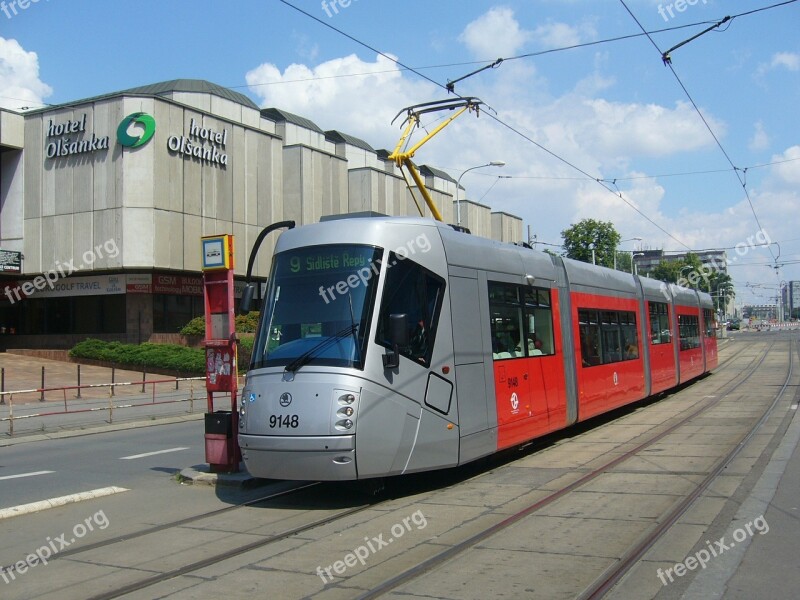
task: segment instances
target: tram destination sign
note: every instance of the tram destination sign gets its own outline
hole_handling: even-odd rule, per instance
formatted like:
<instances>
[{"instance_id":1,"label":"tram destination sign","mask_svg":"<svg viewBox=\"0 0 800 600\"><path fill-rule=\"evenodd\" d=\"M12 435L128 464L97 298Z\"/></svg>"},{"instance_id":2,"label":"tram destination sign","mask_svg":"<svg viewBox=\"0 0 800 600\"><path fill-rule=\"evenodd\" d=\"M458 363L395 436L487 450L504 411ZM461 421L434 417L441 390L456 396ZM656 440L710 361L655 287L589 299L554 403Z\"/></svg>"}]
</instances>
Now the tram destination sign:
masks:
<instances>
[{"instance_id":1,"label":"tram destination sign","mask_svg":"<svg viewBox=\"0 0 800 600\"><path fill-rule=\"evenodd\" d=\"M290 271L294 274L350 270L367 266L374 250L370 248L359 249L351 248L343 249L328 248L318 252L312 252L304 251L296 254L288 253L287 260Z\"/></svg>"},{"instance_id":2,"label":"tram destination sign","mask_svg":"<svg viewBox=\"0 0 800 600\"><path fill-rule=\"evenodd\" d=\"M22 252L14 251L0 249L0 272L5 273L21 273Z\"/></svg>"}]
</instances>

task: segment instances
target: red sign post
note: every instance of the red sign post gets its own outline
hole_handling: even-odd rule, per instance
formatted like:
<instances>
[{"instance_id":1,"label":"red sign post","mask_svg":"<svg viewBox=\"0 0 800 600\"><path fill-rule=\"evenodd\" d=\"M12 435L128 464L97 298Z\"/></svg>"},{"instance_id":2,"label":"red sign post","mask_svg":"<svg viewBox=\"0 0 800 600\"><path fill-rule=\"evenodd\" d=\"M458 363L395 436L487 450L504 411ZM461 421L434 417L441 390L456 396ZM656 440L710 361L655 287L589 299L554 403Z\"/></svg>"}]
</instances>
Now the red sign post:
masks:
<instances>
[{"instance_id":1,"label":"red sign post","mask_svg":"<svg viewBox=\"0 0 800 600\"><path fill-rule=\"evenodd\" d=\"M205 440L206 460L214 472L238 472L241 457L236 434L238 430L238 413L236 409L238 384L233 275L233 235L219 235L202 237L203 283L205 314L206 384L207 390L208 410L205 416ZM214 410L214 393L223 394L230 397L230 404L223 410Z\"/></svg>"}]
</instances>

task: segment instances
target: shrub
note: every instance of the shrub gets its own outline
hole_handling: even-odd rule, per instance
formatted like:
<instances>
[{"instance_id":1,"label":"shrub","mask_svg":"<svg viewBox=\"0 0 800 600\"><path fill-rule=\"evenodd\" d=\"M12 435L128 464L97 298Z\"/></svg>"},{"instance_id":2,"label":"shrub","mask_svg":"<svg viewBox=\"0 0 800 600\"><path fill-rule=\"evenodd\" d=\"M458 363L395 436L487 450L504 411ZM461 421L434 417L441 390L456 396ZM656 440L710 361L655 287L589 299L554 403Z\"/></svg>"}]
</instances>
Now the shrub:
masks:
<instances>
[{"instance_id":1,"label":"shrub","mask_svg":"<svg viewBox=\"0 0 800 600\"><path fill-rule=\"evenodd\" d=\"M180 334L185 335L205 335L205 316L200 316L190 320L180 331Z\"/></svg>"},{"instance_id":2,"label":"shrub","mask_svg":"<svg viewBox=\"0 0 800 600\"><path fill-rule=\"evenodd\" d=\"M77 344L70 352L70 356L112 362L146 369L151 368L167 369L185 373L203 373L205 369L205 351L201 348L190 348L178 345L145 343L137 345L133 344L123 344L119 342L106 342L95 339L88 339Z\"/></svg>"},{"instance_id":3,"label":"shrub","mask_svg":"<svg viewBox=\"0 0 800 600\"><path fill-rule=\"evenodd\" d=\"M89 338L75 345L69 354L74 357L105 361L143 369L153 368L164 369L185 373L203 374L205 370L205 348L191 348L179 345L146 343L138 344L125 344L118 342L108 342ZM238 369L240 373L246 372L250 363L254 339L252 335L244 335L238 343Z\"/></svg>"},{"instance_id":4,"label":"shrub","mask_svg":"<svg viewBox=\"0 0 800 600\"><path fill-rule=\"evenodd\" d=\"M259 314L258 310L244 315L237 315L235 318L235 330L239 333L255 333L257 329ZM201 316L193 318L179 331L183 335L205 335L205 316Z\"/></svg>"}]
</instances>

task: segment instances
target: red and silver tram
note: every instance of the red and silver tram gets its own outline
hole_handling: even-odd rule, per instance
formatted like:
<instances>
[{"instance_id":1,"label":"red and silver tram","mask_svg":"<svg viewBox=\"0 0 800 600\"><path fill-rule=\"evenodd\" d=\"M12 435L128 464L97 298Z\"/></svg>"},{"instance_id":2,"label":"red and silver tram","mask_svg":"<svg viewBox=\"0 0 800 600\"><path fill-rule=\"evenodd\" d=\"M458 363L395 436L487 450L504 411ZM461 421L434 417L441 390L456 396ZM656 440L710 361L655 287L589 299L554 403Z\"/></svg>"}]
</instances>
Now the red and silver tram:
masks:
<instances>
[{"instance_id":1,"label":"red and silver tram","mask_svg":"<svg viewBox=\"0 0 800 600\"><path fill-rule=\"evenodd\" d=\"M307 480L348 480L381 477L461 465L682 384L712 370L718 363L711 298L706 294L617 271L473 236L436 221L420 218L372 217L333 219L284 232L278 239L246 384L240 399L239 442L248 471L259 477Z\"/></svg>"}]
</instances>

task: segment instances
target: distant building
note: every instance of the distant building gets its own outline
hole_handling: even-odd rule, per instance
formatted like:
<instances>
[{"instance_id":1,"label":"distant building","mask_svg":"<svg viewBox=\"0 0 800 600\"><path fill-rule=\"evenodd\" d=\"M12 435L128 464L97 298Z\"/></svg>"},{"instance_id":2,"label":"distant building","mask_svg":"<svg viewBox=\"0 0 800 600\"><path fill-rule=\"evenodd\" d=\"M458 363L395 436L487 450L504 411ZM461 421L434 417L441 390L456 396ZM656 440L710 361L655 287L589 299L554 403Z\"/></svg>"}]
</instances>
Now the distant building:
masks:
<instances>
[{"instance_id":1,"label":"distant building","mask_svg":"<svg viewBox=\"0 0 800 600\"><path fill-rule=\"evenodd\" d=\"M784 310L784 319L800 319L800 281L788 281L781 291L782 297L782 303Z\"/></svg>"},{"instance_id":2,"label":"distant building","mask_svg":"<svg viewBox=\"0 0 800 600\"><path fill-rule=\"evenodd\" d=\"M678 262L686 260L689 253L675 253L665 254L663 250L646 250L633 253L633 260L639 273L644 274L648 274L662 262ZM698 257L702 265L707 268L709 272L720 272L728 275L727 268L728 264L726 251L722 250L711 250L709 251L693 252L694 255Z\"/></svg>"},{"instance_id":3,"label":"distant building","mask_svg":"<svg viewBox=\"0 0 800 600\"><path fill-rule=\"evenodd\" d=\"M742 311L743 317L758 321L763 320L768 321L777 320L778 310L777 305L773 304L771 305L747 305L743 306Z\"/></svg>"}]
</instances>

